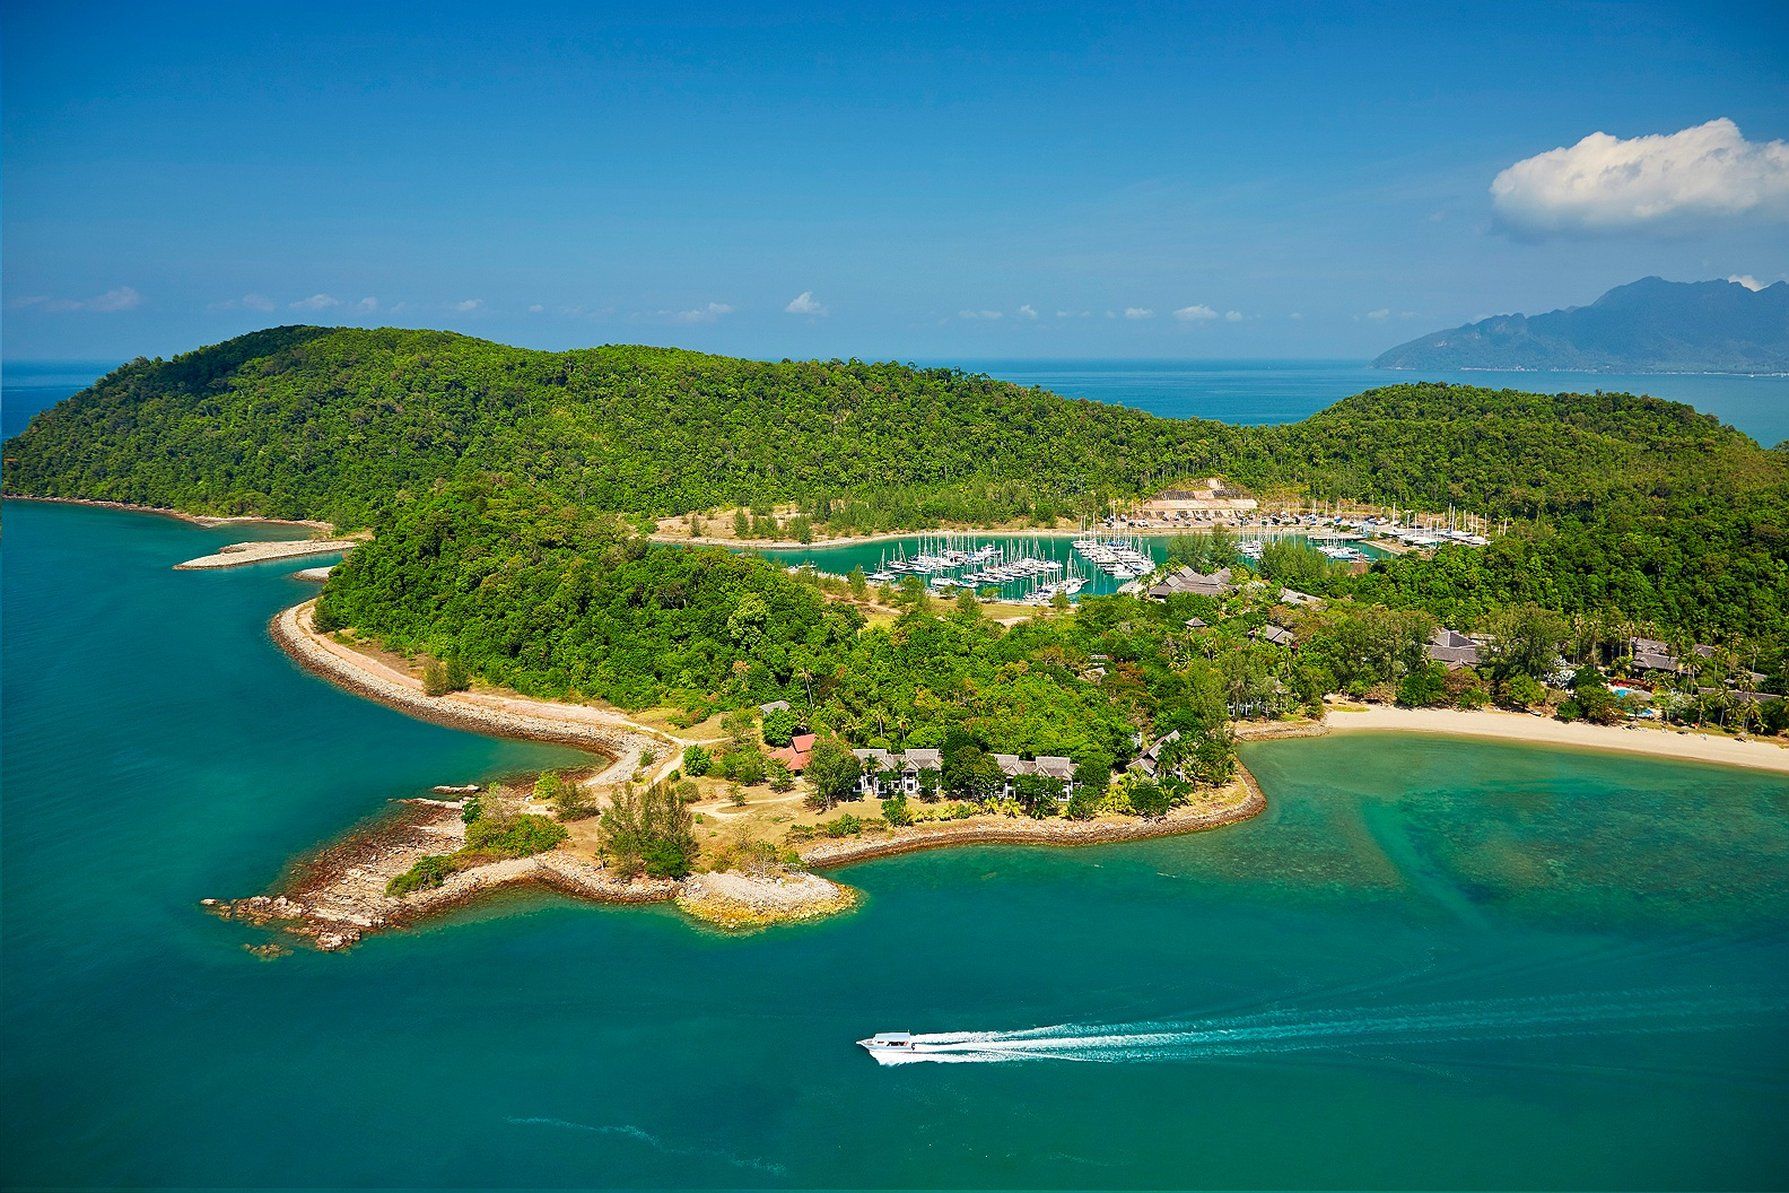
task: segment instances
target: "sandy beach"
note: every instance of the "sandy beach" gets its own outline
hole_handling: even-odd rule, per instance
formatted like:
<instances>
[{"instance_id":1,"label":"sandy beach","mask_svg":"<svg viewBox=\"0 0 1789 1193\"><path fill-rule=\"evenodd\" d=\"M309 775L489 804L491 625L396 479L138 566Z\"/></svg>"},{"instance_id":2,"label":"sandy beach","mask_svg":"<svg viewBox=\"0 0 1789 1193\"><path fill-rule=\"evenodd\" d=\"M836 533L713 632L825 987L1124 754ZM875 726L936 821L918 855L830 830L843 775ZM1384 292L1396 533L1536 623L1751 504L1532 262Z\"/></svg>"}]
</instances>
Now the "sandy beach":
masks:
<instances>
[{"instance_id":1,"label":"sandy beach","mask_svg":"<svg viewBox=\"0 0 1789 1193\"><path fill-rule=\"evenodd\" d=\"M1602 726L1579 722L1568 723L1531 715L1495 710L1467 711L1373 706L1358 710L1330 709L1326 721L1328 732L1375 731L1415 732L1497 739L1537 744L1604 750L1686 761L1713 763L1789 774L1789 746L1765 740L1748 740L1647 726Z\"/></svg>"},{"instance_id":2,"label":"sandy beach","mask_svg":"<svg viewBox=\"0 0 1789 1193\"><path fill-rule=\"evenodd\" d=\"M618 782L632 775L643 752L662 760L661 770L672 768L679 762L685 741L647 728L616 712L593 707L477 691L457 692L437 697L425 696L419 680L378 659L315 631L311 619L314 600L282 610L269 625L273 638L301 666L326 680L415 716L452 727L517 738L562 744L599 753L611 760L611 766L592 782Z\"/></svg>"},{"instance_id":3,"label":"sandy beach","mask_svg":"<svg viewBox=\"0 0 1789 1193\"><path fill-rule=\"evenodd\" d=\"M360 543L355 539L312 539L246 542L229 545L212 554L191 559L175 565L175 570L210 570L228 568L269 561L348 551Z\"/></svg>"}]
</instances>

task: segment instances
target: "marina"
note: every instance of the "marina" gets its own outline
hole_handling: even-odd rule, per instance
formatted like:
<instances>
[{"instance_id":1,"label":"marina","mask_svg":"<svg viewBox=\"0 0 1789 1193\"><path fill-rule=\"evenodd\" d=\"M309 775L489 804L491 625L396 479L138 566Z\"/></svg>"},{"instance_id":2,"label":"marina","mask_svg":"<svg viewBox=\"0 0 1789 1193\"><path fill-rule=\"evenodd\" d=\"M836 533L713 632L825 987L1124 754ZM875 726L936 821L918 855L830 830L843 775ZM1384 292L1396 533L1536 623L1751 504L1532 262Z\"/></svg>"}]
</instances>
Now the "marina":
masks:
<instances>
[{"instance_id":1,"label":"marina","mask_svg":"<svg viewBox=\"0 0 1789 1193\"><path fill-rule=\"evenodd\" d=\"M965 590L1020 604L1048 605L1060 594L1070 600L1114 593L1126 584L1148 576L1167 561L1173 536L1105 525L1094 529L1046 534L982 534L959 532L918 535L882 542L765 550L760 553L793 567L806 566L827 574L846 576L858 568L871 584L893 585L912 575L921 578L934 595L950 598ZM1267 542L1279 538L1308 543L1338 562L1378 559L1394 553L1367 541L1358 530L1296 523L1283 526L1265 523L1246 528L1235 538L1239 563L1257 567Z\"/></svg>"}]
</instances>

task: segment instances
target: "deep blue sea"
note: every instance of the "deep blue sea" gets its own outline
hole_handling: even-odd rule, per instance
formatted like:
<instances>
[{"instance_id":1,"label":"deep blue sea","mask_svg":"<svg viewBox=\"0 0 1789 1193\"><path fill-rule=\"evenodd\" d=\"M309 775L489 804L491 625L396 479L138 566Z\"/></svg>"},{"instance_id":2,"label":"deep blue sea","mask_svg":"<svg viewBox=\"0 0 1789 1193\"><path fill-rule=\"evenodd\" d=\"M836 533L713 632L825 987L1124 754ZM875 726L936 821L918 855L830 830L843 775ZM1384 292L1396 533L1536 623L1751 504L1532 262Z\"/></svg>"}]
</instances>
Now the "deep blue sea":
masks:
<instances>
[{"instance_id":1,"label":"deep blue sea","mask_svg":"<svg viewBox=\"0 0 1789 1193\"><path fill-rule=\"evenodd\" d=\"M1780 1188L1789 1185L1789 780L1763 773L1504 744L1366 735L1246 746L1271 808L1255 822L1195 837L1073 851L982 849L913 855L840 871L866 898L851 916L737 939L696 930L665 908L625 909L520 895L346 952L261 961L243 949L261 934L202 914L199 899L261 891L288 861L401 795L563 761L565 753L431 727L334 689L293 667L266 637L268 616L311 592L280 562L214 573L172 572L171 564L249 534L111 510L6 502L0 569L0 1178L7 1187L642 1187ZM967 1063L878 1068L851 1041L897 1029L992 1032L1001 1045Z\"/></svg>"},{"instance_id":2,"label":"deep blue sea","mask_svg":"<svg viewBox=\"0 0 1789 1193\"><path fill-rule=\"evenodd\" d=\"M1476 371L1413 373L1379 370L1357 361L1283 360L1124 361L1120 360L985 360L946 362L1020 384L1041 386L1057 393L1135 407L1165 417L1197 417L1252 424L1293 422L1348 396L1376 387L1420 380L1441 380L1486 387L1549 393L1611 391L1642 393L1685 403L1712 414L1770 447L1789 438L1789 376L1754 377L1706 374L1657 374L1641 375Z\"/></svg>"}]
</instances>

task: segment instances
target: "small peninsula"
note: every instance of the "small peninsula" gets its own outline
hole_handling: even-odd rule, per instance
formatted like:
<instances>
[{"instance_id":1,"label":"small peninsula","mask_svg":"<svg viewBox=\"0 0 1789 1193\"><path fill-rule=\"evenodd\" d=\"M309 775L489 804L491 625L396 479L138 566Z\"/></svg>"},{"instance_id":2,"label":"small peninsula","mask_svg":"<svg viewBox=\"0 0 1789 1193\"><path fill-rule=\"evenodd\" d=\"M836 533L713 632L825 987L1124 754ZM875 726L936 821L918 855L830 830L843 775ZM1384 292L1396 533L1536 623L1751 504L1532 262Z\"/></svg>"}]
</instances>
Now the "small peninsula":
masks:
<instances>
[{"instance_id":1,"label":"small peninsula","mask_svg":"<svg viewBox=\"0 0 1789 1193\"><path fill-rule=\"evenodd\" d=\"M274 617L273 639L313 674L429 721L582 749L590 765L493 784L483 775L441 775L445 798L411 798L297 866L271 890L211 908L333 949L519 882L612 902L669 902L712 926L738 931L849 910L853 893L818 870L916 849L973 844L1087 845L1217 828L1257 815L1266 804L1237 755L1239 739L1360 725L1507 736L1509 723L1559 725L1559 742L1779 769L1789 716L1789 459L1685 405L1621 393L1545 395L1430 382L1374 388L1285 427L1164 419L955 371L853 361L760 363L640 346L537 353L435 331L274 328L166 361L136 361L37 418L8 446L7 493L330 523L325 544L354 543L314 597ZM879 565L829 573L763 555L767 546L868 541L891 548ZM314 542L269 549L268 559L321 549ZM210 431L221 420L233 428L227 452Z\"/></svg>"}]
</instances>

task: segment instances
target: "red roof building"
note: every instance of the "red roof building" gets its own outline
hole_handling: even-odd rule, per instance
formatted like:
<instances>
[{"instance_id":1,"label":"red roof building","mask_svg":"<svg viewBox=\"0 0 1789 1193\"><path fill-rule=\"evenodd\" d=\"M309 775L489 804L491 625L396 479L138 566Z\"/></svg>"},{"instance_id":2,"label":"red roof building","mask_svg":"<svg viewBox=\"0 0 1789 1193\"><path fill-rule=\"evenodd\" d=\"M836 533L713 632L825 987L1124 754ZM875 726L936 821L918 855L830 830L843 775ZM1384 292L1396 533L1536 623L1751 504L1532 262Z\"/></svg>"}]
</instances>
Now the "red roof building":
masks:
<instances>
[{"instance_id":1,"label":"red roof building","mask_svg":"<svg viewBox=\"0 0 1789 1193\"><path fill-rule=\"evenodd\" d=\"M766 752L769 759L782 762L792 773L800 773L805 770L818 736L811 733L794 735L789 746L772 749Z\"/></svg>"}]
</instances>

